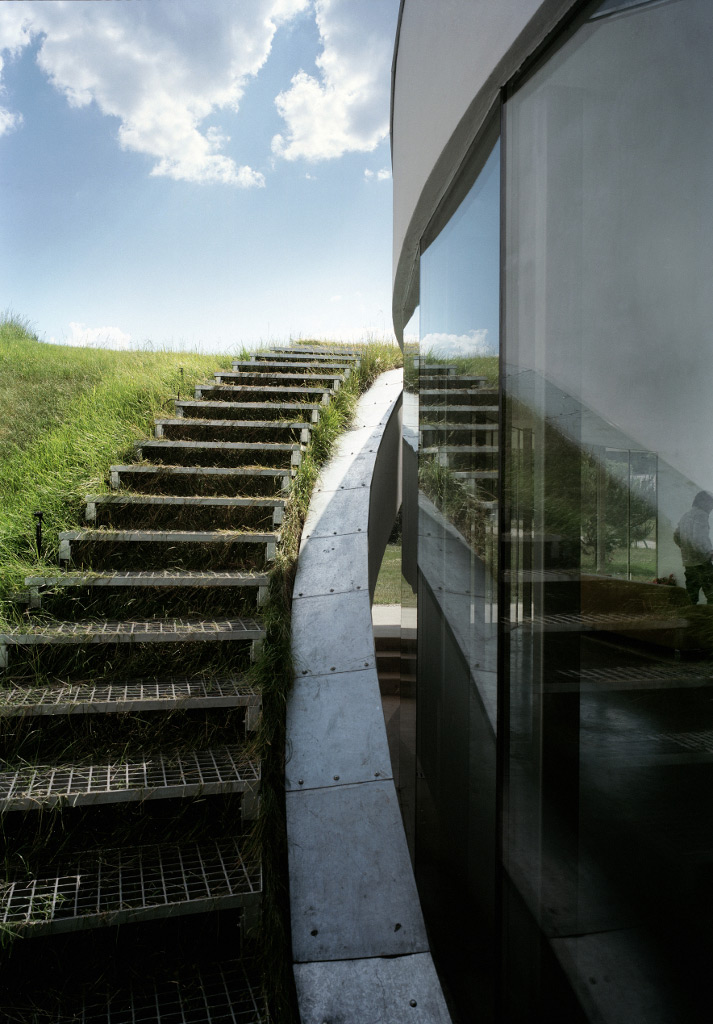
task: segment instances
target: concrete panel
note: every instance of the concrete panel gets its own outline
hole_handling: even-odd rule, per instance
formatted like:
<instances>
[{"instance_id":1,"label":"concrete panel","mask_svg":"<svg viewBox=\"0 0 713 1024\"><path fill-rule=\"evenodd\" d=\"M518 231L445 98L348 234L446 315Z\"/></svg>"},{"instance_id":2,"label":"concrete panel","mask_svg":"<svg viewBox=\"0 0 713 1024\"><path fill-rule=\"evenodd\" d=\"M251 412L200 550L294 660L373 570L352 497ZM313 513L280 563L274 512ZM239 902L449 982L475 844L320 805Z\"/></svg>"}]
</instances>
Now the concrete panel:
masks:
<instances>
[{"instance_id":1,"label":"concrete panel","mask_svg":"<svg viewBox=\"0 0 713 1024\"><path fill-rule=\"evenodd\" d=\"M293 641L292 646L295 675L327 675L333 672L352 672L374 667L375 661L369 594L365 585L363 591L314 597L296 598L293 603L292 618Z\"/></svg>"},{"instance_id":2,"label":"concrete panel","mask_svg":"<svg viewBox=\"0 0 713 1024\"><path fill-rule=\"evenodd\" d=\"M407 1024L449 1024L450 1020L430 954L422 953L393 959L373 959L296 965L294 971L302 1024Z\"/></svg>"},{"instance_id":3,"label":"concrete panel","mask_svg":"<svg viewBox=\"0 0 713 1024\"><path fill-rule=\"evenodd\" d=\"M392 773L377 674L375 668L355 673L337 673L319 677L297 677L291 694L287 717L288 745L286 755L286 789L300 791L336 784L344 785L392 778Z\"/></svg>"},{"instance_id":4,"label":"concrete panel","mask_svg":"<svg viewBox=\"0 0 713 1024\"><path fill-rule=\"evenodd\" d=\"M293 955L295 962L380 956L396 956L429 950L395 791L392 781L374 781L367 785L341 786L286 794Z\"/></svg>"},{"instance_id":5,"label":"concrete panel","mask_svg":"<svg viewBox=\"0 0 713 1024\"><path fill-rule=\"evenodd\" d=\"M366 531L360 533L334 536L312 537L300 552L299 569L293 596L297 599L363 590L368 591L368 536Z\"/></svg>"},{"instance_id":6,"label":"concrete panel","mask_svg":"<svg viewBox=\"0 0 713 1024\"><path fill-rule=\"evenodd\" d=\"M369 505L369 496L364 488L359 487L346 490L321 490L314 493L303 531L301 544L302 548L310 538L316 538L367 532Z\"/></svg>"}]
</instances>

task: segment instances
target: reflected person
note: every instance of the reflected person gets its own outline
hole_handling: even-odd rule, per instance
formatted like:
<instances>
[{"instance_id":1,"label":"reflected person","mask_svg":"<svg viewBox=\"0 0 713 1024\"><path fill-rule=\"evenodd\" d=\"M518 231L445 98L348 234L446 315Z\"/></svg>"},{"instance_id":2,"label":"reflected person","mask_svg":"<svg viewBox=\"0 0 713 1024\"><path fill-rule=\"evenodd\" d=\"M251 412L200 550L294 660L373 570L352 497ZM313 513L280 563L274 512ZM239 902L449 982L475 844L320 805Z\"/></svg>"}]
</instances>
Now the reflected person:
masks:
<instances>
[{"instance_id":1,"label":"reflected person","mask_svg":"<svg viewBox=\"0 0 713 1024\"><path fill-rule=\"evenodd\" d=\"M709 519L710 513L713 509L713 496L705 491L700 491L694 498L691 509L682 516L674 533L674 541L680 548L684 569L686 590L692 603L698 604L700 590L702 590L708 602L713 604L713 566L711 562L713 547L711 543Z\"/></svg>"}]
</instances>

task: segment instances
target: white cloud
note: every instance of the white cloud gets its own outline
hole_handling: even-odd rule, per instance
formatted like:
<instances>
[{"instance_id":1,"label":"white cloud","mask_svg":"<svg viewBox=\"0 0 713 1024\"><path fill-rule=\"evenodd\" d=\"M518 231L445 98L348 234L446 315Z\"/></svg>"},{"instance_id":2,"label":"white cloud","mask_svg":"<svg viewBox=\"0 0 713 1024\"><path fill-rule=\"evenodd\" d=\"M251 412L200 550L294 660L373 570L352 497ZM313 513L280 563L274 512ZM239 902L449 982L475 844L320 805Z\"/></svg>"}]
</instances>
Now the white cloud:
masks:
<instances>
[{"instance_id":1,"label":"white cloud","mask_svg":"<svg viewBox=\"0 0 713 1024\"><path fill-rule=\"evenodd\" d=\"M317 60L319 78L300 70L292 79L290 88L276 96L275 105L285 124L285 132L274 136L272 146L274 154L291 160L302 157L312 161L337 157L349 151L372 151L389 133L389 115L390 68L399 2L392 0L315 0L316 19L323 49Z\"/></svg>"},{"instance_id":2,"label":"white cloud","mask_svg":"<svg viewBox=\"0 0 713 1024\"><path fill-rule=\"evenodd\" d=\"M166 0L154 0L150 3L78 3L65 0L26 0L22 3L0 3L0 50L15 54L33 38L41 40L36 62L72 107L81 107L95 102L103 114L119 118L118 138L122 148L149 156L154 162L151 173L189 182L217 182L242 187L263 186L265 176L248 166L241 166L223 151L229 140L215 124L202 125L216 110L237 110L249 79L257 74L267 59L277 26L308 7L309 0L253 0L241 3L189 4ZM6 129L18 123L16 116L7 111L0 123Z\"/></svg>"},{"instance_id":3,"label":"white cloud","mask_svg":"<svg viewBox=\"0 0 713 1024\"><path fill-rule=\"evenodd\" d=\"M329 302L332 303L338 303L342 301L343 297L343 296L339 294L335 294L330 297Z\"/></svg>"},{"instance_id":4,"label":"white cloud","mask_svg":"<svg viewBox=\"0 0 713 1024\"><path fill-rule=\"evenodd\" d=\"M81 347L97 347L115 349L127 349L134 348L131 335L114 326L106 326L91 328L80 322L69 322L70 334L64 341L66 345Z\"/></svg>"},{"instance_id":5,"label":"white cloud","mask_svg":"<svg viewBox=\"0 0 713 1024\"><path fill-rule=\"evenodd\" d=\"M487 329L474 329L465 334L430 333L421 338L420 347L422 352L436 352L440 355L453 357L458 356L468 357L497 354L497 349L488 343L487 337L489 333Z\"/></svg>"},{"instance_id":6,"label":"white cloud","mask_svg":"<svg viewBox=\"0 0 713 1024\"><path fill-rule=\"evenodd\" d=\"M364 176L367 181L375 180L378 181L383 181L390 180L392 175L389 168L383 168L376 172L369 169L365 169Z\"/></svg>"}]
</instances>

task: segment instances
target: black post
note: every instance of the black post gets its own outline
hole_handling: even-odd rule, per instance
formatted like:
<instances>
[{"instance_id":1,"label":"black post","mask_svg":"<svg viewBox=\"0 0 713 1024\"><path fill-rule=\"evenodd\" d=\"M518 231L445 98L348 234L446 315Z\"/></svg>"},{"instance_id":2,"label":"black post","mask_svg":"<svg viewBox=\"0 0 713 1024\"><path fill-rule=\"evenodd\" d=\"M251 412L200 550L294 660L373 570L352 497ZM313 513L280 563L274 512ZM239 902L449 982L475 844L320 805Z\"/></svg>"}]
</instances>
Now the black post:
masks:
<instances>
[{"instance_id":1,"label":"black post","mask_svg":"<svg viewBox=\"0 0 713 1024\"><path fill-rule=\"evenodd\" d=\"M36 544L38 557L41 557L42 549L42 526L44 513L40 510L33 512L33 517L37 520L35 530Z\"/></svg>"},{"instance_id":2,"label":"black post","mask_svg":"<svg viewBox=\"0 0 713 1024\"><path fill-rule=\"evenodd\" d=\"M180 381L178 391L178 401L180 401L180 395L181 385L183 384L184 378L184 368L185 367L181 366L179 367L180 371Z\"/></svg>"}]
</instances>

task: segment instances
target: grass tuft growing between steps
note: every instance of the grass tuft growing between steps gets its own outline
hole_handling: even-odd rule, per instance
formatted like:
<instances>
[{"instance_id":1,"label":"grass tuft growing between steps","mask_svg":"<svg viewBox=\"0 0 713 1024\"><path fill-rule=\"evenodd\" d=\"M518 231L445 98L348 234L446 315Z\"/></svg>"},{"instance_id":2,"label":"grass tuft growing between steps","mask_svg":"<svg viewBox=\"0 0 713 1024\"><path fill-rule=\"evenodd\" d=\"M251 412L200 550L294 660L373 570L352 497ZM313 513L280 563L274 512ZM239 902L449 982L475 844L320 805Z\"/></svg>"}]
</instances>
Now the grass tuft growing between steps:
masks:
<instances>
[{"instance_id":1,"label":"grass tuft growing between steps","mask_svg":"<svg viewBox=\"0 0 713 1024\"><path fill-rule=\"evenodd\" d=\"M281 1024L298 1024L299 1016L294 1003L289 928L289 895L287 885L287 844L284 803L284 762L286 705L293 678L291 651L291 601L301 534L314 486L321 468L329 459L337 438L351 423L359 397L381 373L401 365L401 353L395 346L371 344L362 349L360 368L352 373L321 416L287 502L281 530L281 541L272 572L268 602L261 611L267 633L261 657L250 676L263 693L263 714L257 742L257 751L262 761L261 811L254 835L262 851L264 877L263 920L260 946L266 993L273 1019Z\"/></svg>"},{"instance_id":2,"label":"grass tuft growing between steps","mask_svg":"<svg viewBox=\"0 0 713 1024\"><path fill-rule=\"evenodd\" d=\"M192 397L194 385L207 379L218 368L231 368L231 357L179 352L118 351L61 346L42 343L23 320L6 314L0 320L0 623L8 612L3 600L13 590L21 589L25 575L42 575L47 568L57 569L57 533L81 524L82 499L89 489L98 493L108 490L105 480L108 464L132 457L134 442L151 434L153 417L173 413L173 400L180 387L182 397ZM41 558L36 551L33 511L44 512L43 551Z\"/></svg>"}]
</instances>

